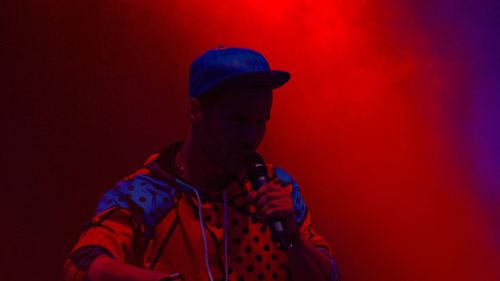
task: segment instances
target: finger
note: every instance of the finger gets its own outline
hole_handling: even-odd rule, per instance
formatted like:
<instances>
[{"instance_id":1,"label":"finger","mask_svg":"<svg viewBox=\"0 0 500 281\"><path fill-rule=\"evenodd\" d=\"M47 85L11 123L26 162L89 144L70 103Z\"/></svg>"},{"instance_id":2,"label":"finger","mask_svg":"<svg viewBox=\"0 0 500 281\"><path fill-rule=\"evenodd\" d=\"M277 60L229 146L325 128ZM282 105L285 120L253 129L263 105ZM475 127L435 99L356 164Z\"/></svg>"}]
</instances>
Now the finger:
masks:
<instances>
[{"instance_id":1,"label":"finger","mask_svg":"<svg viewBox=\"0 0 500 281\"><path fill-rule=\"evenodd\" d=\"M269 220L274 219L282 219L286 220L290 219L293 215L293 209L288 208L286 207L280 206L273 208L269 209L263 213L261 217L265 222L269 222Z\"/></svg>"},{"instance_id":2,"label":"finger","mask_svg":"<svg viewBox=\"0 0 500 281\"><path fill-rule=\"evenodd\" d=\"M271 209L278 208L286 208L292 210L293 210L293 204L291 200L285 199L275 199L277 200L272 200L258 209L259 214L262 216L264 216L267 211Z\"/></svg>"},{"instance_id":3,"label":"finger","mask_svg":"<svg viewBox=\"0 0 500 281\"><path fill-rule=\"evenodd\" d=\"M276 184L272 182L269 182L258 189L259 196L270 191L276 190L276 191L281 189L281 186Z\"/></svg>"},{"instance_id":4,"label":"finger","mask_svg":"<svg viewBox=\"0 0 500 281\"><path fill-rule=\"evenodd\" d=\"M276 191L272 191L264 194L258 197L257 202L257 206L260 208L267 204L269 201L283 199L290 198L291 201L291 196L287 193L285 192L284 194L281 190L280 192Z\"/></svg>"},{"instance_id":5,"label":"finger","mask_svg":"<svg viewBox=\"0 0 500 281\"><path fill-rule=\"evenodd\" d=\"M285 187L291 185L291 183L283 182L281 182L280 185L281 187Z\"/></svg>"},{"instance_id":6,"label":"finger","mask_svg":"<svg viewBox=\"0 0 500 281\"><path fill-rule=\"evenodd\" d=\"M246 198L247 202L254 203L255 203L258 197L258 192L257 192L253 190L247 193L247 197Z\"/></svg>"},{"instance_id":7,"label":"finger","mask_svg":"<svg viewBox=\"0 0 500 281\"><path fill-rule=\"evenodd\" d=\"M278 178L276 178L273 182L273 183L282 187L285 187L291 183L289 183L285 182L281 180Z\"/></svg>"}]
</instances>

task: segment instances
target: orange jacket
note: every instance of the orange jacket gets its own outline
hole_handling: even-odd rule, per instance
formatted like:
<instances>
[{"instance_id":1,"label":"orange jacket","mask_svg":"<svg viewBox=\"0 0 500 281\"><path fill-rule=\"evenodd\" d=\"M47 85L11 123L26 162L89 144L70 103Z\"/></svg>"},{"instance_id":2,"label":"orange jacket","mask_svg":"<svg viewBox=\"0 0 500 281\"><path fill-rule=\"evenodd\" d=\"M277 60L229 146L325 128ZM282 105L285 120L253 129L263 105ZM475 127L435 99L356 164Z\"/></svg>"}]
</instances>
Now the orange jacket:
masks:
<instances>
[{"instance_id":1,"label":"orange jacket","mask_svg":"<svg viewBox=\"0 0 500 281\"><path fill-rule=\"evenodd\" d=\"M96 216L89 222L67 260L65 268L65 280L86 280L86 271L96 256L105 255L142 268L152 269L168 273L181 272L188 281L208 280L208 273L205 268L205 256L201 230L198 217L198 205L195 195L177 182L175 171L167 165L161 165L158 155L153 155L139 171L119 182L116 186L105 193L99 203ZM227 190L228 223L228 250L229 280L289 280L287 258L286 254L275 247L268 228L256 219L255 207L246 203L246 194L252 188L249 180L234 181ZM203 225L207 240L209 265L215 281L225 279L224 256L224 218L222 193L212 193L202 198ZM334 266L330 248L324 239L313 230L307 208L300 194L298 185L285 171L277 167L268 166L269 174L285 183L293 198L296 220L302 236L329 256Z\"/></svg>"}]
</instances>

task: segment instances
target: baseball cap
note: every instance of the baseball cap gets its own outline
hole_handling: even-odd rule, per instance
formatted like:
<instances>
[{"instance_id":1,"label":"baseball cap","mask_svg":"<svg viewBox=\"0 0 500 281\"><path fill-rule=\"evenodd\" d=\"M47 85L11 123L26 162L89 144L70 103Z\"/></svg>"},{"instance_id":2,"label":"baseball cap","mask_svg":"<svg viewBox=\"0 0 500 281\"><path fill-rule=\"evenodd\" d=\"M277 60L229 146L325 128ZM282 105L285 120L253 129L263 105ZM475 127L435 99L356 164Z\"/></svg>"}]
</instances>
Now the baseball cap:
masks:
<instances>
[{"instance_id":1,"label":"baseball cap","mask_svg":"<svg viewBox=\"0 0 500 281\"><path fill-rule=\"evenodd\" d=\"M273 89L280 87L290 79L290 73L282 70L271 70L269 64L263 55L254 50L243 48L229 48L222 46L209 50L194 60L190 67L189 78L189 97L199 97L209 92L216 87L231 86L265 87Z\"/></svg>"}]
</instances>

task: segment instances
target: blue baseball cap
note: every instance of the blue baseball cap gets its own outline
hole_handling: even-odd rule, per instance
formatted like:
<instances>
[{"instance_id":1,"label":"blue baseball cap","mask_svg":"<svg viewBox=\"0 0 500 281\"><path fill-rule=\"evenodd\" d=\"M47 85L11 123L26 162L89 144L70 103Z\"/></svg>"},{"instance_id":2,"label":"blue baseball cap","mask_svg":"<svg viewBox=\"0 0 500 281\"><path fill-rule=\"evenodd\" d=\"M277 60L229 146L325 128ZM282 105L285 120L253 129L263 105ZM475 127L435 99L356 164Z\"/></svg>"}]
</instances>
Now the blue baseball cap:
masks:
<instances>
[{"instance_id":1,"label":"blue baseball cap","mask_svg":"<svg viewBox=\"0 0 500 281\"><path fill-rule=\"evenodd\" d=\"M253 50L244 48L228 48L221 46L214 49L209 50L194 60L190 67L189 78L189 97L194 98L202 96L217 87L231 86L256 87L263 87L273 89L280 87L290 79L290 73L279 70L271 70L269 64L263 55Z\"/></svg>"}]
</instances>

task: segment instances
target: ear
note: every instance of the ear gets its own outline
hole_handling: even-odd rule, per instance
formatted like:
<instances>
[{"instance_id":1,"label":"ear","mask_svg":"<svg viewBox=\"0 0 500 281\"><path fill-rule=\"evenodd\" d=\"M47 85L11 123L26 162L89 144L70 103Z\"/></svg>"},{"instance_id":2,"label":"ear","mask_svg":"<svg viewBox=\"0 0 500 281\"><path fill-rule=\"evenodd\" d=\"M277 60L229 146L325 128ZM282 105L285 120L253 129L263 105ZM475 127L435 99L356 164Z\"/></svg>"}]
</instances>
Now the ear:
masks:
<instances>
[{"instance_id":1,"label":"ear","mask_svg":"<svg viewBox=\"0 0 500 281\"><path fill-rule=\"evenodd\" d=\"M195 98L190 98L188 101L188 107L187 112L189 120L193 123L197 123L198 122L202 119L203 115L203 109L199 100Z\"/></svg>"}]
</instances>

